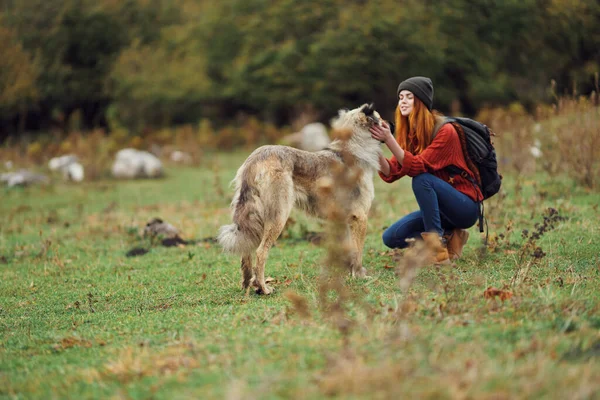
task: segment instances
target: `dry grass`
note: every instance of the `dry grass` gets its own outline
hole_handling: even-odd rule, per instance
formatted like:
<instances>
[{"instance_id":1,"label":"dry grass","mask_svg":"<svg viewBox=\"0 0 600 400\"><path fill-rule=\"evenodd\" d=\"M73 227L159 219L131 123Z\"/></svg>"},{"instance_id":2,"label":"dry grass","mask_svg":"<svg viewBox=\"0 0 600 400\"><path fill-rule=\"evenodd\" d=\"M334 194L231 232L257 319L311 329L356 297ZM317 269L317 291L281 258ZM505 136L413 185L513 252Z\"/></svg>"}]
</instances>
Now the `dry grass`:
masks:
<instances>
[{"instance_id":1,"label":"dry grass","mask_svg":"<svg viewBox=\"0 0 600 400\"><path fill-rule=\"evenodd\" d=\"M124 148L133 148L152 152L168 164L174 164L170 157L173 152L180 151L187 153L188 158L183 162L189 165L200 166L204 161L205 153L217 150L232 150L240 147L254 148L261 144L277 142L288 133L288 129L278 129L271 124L261 122L254 118L242 118L234 124L218 129L213 128L209 121L203 120L197 126L187 125L147 132L135 136L122 129L117 129L109 133L102 130L87 132L74 131L67 134L56 131L48 134L20 139L10 138L0 146L0 159L4 162L11 161L13 169L24 168L43 169L51 158L67 154L76 154L85 168L86 180L96 180L107 177L116 152Z\"/></svg>"},{"instance_id":2,"label":"dry grass","mask_svg":"<svg viewBox=\"0 0 600 400\"><path fill-rule=\"evenodd\" d=\"M593 92L590 96L554 96L555 102L549 106L539 106L534 115L529 114L518 104L514 104L506 109L491 109L482 110L477 118L488 125L497 135L494 140L499 160L500 171L517 173L521 176L531 176L537 172L544 172L554 176L561 174L567 175L583 186L592 189L596 188L600 179L600 128L598 124L600 117L600 110L597 93Z\"/></svg>"},{"instance_id":3,"label":"dry grass","mask_svg":"<svg viewBox=\"0 0 600 400\"><path fill-rule=\"evenodd\" d=\"M595 197L569 181L563 185L546 175L539 158L532 167L516 158L509 160L503 191L486 204L491 233L489 246L480 248L474 228L463 258L453 266L426 267L420 241L408 250L388 251L381 245L380 229L416 205L405 181L390 186L376 180L377 208L370 216L365 258L371 277L365 280L348 278L348 250L344 225L344 197L358 177L353 167L337 170L340 193L322 181L331 218L320 235L323 249L308 242L306 233L317 228L295 215L304 232L298 240L283 240L272 250L273 275L282 290L267 298L243 294L238 287L238 267L209 241L182 248L154 248L140 258L125 258L125 251L143 240L139 231L150 218L160 216L181 228L184 239L210 238L229 216L228 199L222 190L247 154L222 153L197 168L183 168L166 180L119 183L93 182L83 188L67 185L7 192L7 202L0 205L7 216L1 228L0 257L3 285L0 324L3 328L0 397L213 398L448 398L467 399L560 398L591 399L600 391L600 353L598 284L598 208L591 203ZM567 111L555 120L530 120L532 130L523 129L519 136L534 143L537 122L552 134ZM508 140L511 130L491 125L499 131L499 154L515 155L519 145ZM73 137L70 150L86 151L86 137ZM549 160L558 155L542 141L541 149ZM192 128L182 134L182 145L195 132ZM33 162L24 149L23 162Z\"/></svg>"},{"instance_id":4,"label":"dry grass","mask_svg":"<svg viewBox=\"0 0 600 400\"><path fill-rule=\"evenodd\" d=\"M201 367L202 364L195 353L195 345L192 343L180 343L155 352L142 344L139 349L127 348L112 361L108 362L100 373L100 377L105 377L117 379L120 383L127 383L147 377L168 376L176 374L183 375L190 373L193 369Z\"/></svg>"}]
</instances>

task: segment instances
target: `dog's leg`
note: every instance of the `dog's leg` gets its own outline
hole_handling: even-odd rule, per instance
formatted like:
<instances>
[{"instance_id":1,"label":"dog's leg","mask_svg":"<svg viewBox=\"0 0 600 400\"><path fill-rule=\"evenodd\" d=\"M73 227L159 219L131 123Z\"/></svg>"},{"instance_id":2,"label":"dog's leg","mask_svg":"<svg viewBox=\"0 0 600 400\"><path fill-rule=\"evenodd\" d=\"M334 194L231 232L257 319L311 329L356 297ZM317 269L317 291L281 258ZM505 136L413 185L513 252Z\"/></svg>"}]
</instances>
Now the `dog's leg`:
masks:
<instances>
[{"instance_id":1,"label":"dog's leg","mask_svg":"<svg viewBox=\"0 0 600 400\"><path fill-rule=\"evenodd\" d=\"M242 256L241 262L242 278L243 278L242 283L242 288L247 289L250 285L253 276L252 269L252 254L246 254Z\"/></svg>"},{"instance_id":2,"label":"dog's leg","mask_svg":"<svg viewBox=\"0 0 600 400\"><path fill-rule=\"evenodd\" d=\"M293 206L291 196L287 198L283 198L280 204L281 207L273 217L273 218L265 227L265 232L262 240L256 252L256 264L254 268L255 274L255 279L254 283L257 288L257 293L267 295L271 293L272 289L266 285L265 278L265 266L268 256L269 251L283 230L290 213Z\"/></svg>"},{"instance_id":3,"label":"dog's leg","mask_svg":"<svg viewBox=\"0 0 600 400\"><path fill-rule=\"evenodd\" d=\"M362 214L355 213L351 215L349 222L350 234L354 249L353 254L353 259L351 263L351 272L352 276L361 277L366 277L366 269L362 267L362 260L365 238L366 240L367 224L367 216Z\"/></svg>"},{"instance_id":4,"label":"dog's leg","mask_svg":"<svg viewBox=\"0 0 600 400\"><path fill-rule=\"evenodd\" d=\"M254 284L256 285L258 294L263 294L267 295L272 292L272 288L267 285L265 281L265 266L269 251L272 246L283 230L287 217L284 219L280 219L265 229L265 234L261 243L256 252L257 256L255 270L255 279Z\"/></svg>"},{"instance_id":5,"label":"dog's leg","mask_svg":"<svg viewBox=\"0 0 600 400\"><path fill-rule=\"evenodd\" d=\"M256 264L254 267L254 273L255 277L254 284L257 288L257 293L267 295L271 293L272 289L266 285L265 278L265 265L269 251L283 230L292 209L294 202L293 180L290 173L284 173L282 168L277 162L267 174L268 189L264 181L265 188L262 193L261 197L263 201L264 223L264 229L261 242L256 251Z\"/></svg>"}]
</instances>

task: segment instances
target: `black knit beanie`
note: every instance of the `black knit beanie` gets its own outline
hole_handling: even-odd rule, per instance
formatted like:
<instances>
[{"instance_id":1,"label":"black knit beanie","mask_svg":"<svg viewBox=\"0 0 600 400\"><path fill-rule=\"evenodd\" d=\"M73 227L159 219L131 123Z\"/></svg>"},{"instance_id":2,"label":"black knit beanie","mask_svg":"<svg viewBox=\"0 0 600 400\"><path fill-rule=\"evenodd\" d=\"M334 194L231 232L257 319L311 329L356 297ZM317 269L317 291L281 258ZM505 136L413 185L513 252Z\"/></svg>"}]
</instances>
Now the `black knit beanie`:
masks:
<instances>
[{"instance_id":1,"label":"black knit beanie","mask_svg":"<svg viewBox=\"0 0 600 400\"><path fill-rule=\"evenodd\" d=\"M431 79L426 77L419 76L415 76L407 79L400 83L397 90L397 97L399 97L400 92L403 90L407 90L411 92L424 103L424 104L431 112L433 105L433 97L434 91Z\"/></svg>"}]
</instances>

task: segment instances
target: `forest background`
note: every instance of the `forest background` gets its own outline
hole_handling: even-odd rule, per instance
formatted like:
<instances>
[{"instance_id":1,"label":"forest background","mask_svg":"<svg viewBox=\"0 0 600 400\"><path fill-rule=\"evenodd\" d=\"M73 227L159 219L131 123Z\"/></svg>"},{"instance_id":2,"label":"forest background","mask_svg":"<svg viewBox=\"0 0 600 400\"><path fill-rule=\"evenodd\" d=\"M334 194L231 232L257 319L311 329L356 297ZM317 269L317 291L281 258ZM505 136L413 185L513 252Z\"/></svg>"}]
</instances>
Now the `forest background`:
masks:
<instances>
[{"instance_id":1,"label":"forest background","mask_svg":"<svg viewBox=\"0 0 600 400\"><path fill-rule=\"evenodd\" d=\"M342 107L350 108L372 100L387 118L392 118L397 84L411 75L431 76L435 85L435 108L447 113L473 116L487 108L517 104L531 114L539 104L550 104L557 95L589 94L597 89L600 61L600 1L531 0L369 1L327 0L228 0L216 2L196 0L0 0L0 139L22 137L24 133L38 137L53 132L84 132L98 128L108 132L123 129L127 135L141 135L163 128L209 121L212 128L222 128L254 118L279 128L318 120L326 122Z\"/></svg>"}]
</instances>

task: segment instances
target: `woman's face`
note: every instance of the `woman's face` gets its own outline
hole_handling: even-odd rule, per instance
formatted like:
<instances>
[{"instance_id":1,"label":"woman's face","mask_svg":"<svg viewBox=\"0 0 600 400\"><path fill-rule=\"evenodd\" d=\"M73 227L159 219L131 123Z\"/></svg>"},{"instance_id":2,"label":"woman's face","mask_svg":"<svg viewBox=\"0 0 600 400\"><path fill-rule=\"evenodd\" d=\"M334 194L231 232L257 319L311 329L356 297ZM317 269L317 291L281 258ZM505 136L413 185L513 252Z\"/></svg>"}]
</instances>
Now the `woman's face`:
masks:
<instances>
[{"instance_id":1,"label":"woman's face","mask_svg":"<svg viewBox=\"0 0 600 400\"><path fill-rule=\"evenodd\" d=\"M402 116L406 117L412 112L414 105L414 97L413 93L407 90L402 90L399 95L398 105L400 109Z\"/></svg>"}]
</instances>

